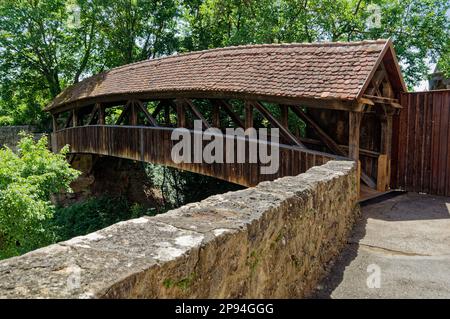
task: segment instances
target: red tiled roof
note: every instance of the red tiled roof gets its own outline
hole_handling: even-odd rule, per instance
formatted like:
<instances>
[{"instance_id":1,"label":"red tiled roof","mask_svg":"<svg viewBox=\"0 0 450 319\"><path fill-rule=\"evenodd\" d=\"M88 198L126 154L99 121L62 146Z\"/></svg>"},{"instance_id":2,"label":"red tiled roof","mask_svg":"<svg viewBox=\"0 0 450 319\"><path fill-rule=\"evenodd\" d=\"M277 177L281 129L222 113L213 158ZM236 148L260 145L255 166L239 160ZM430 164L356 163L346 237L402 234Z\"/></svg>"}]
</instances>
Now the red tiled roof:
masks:
<instances>
[{"instance_id":1,"label":"red tiled roof","mask_svg":"<svg viewBox=\"0 0 450 319\"><path fill-rule=\"evenodd\" d=\"M94 76L68 88L55 98L47 108L49 110L73 102L89 103L93 99L124 94L147 93L156 98L161 94L176 94L182 92L220 93L224 97L228 94L244 94L248 96L268 96L292 98L307 98L353 100L357 98L360 91L376 66L384 49L390 43L389 39L348 43L329 43L253 45L223 48L177 55L125 65Z\"/></svg>"}]
</instances>

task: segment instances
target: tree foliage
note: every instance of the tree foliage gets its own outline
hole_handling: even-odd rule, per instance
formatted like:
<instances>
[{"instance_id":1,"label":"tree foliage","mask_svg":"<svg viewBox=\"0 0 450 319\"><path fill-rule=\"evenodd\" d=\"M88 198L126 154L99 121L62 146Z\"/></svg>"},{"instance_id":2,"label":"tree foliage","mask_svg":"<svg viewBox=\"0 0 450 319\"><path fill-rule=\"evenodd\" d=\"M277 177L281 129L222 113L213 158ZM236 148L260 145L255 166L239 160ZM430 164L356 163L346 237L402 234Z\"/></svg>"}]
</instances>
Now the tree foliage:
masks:
<instances>
[{"instance_id":1,"label":"tree foliage","mask_svg":"<svg viewBox=\"0 0 450 319\"><path fill-rule=\"evenodd\" d=\"M47 137L43 137L37 142L29 135L24 135L18 144L18 153L16 154L6 147L0 150L0 259L12 256L40 247L53 241L53 233L48 226L48 222L53 216L54 208L50 201L51 194L64 190L69 190L69 184L79 175L78 171L72 169L65 159L66 147L59 154L55 154L48 150L47 143Z\"/></svg>"},{"instance_id":2,"label":"tree foliage","mask_svg":"<svg viewBox=\"0 0 450 319\"><path fill-rule=\"evenodd\" d=\"M174 53L240 44L326 41L352 41L365 39L392 38L401 61L404 74L410 88L425 78L429 71L427 63L440 61L440 70L448 71L449 33L449 4L448 0L0 0L0 124L47 124L48 117L40 110L64 88L90 75L124 64Z\"/></svg>"},{"instance_id":3,"label":"tree foliage","mask_svg":"<svg viewBox=\"0 0 450 319\"><path fill-rule=\"evenodd\" d=\"M136 203L132 204L123 197L112 197L107 195L96 198L92 197L82 202L77 203L67 207L58 207L51 222L54 227L57 241L67 240L77 236L82 236L122 221L140 217L146 215L152 215L156 214L156 210L146 209L142 206Z\"/></svg>"},{"instance_id":4,"label":"tree foliage","mask_svg":"<svg viewBox=\"0 0 450 319\"><path fill-rule=\"evenodd\" d=\"M401 60L405 77L410 87L425 78L428 72L427 63L429 59L436 62L438 58L444 55L449 39L449 18L447 14L450 4L447 0L375 0L371 1L355 0L244 0L186 0L185 5L185 18L188 24L184 27L183 38L184 49L189 50L205 49L215 47L253 43L309 42L322 41L354 41L367 39L390 38L394 41L396 50Z\"/></svg>"},{"instance_id":5,"label":"tree foliage","mask_svg":"<svg viewBox=\"0 0 450 319\"><path fill-rule=\"evenodd\" d=\"M239 185L230 183L211 177L160 165L152 164L146 164L146 171L154 186L160 189L165 207L160 208L158 213L190 203L200 201L208 197L213 195L242 189L243 187Z\"/></svg>"},{"instance_id":6,"label":"tree foliage","mask_svg":"<svg viewBox=\"0 0 450 319\"><path fill-rule=\"evenodd\" d=\"M13 124L41 124L49 119L40 110L66 87L75 83L88 76L116 66L172 53L176 46L175 35L175 18L177 11L175 0L28 0L1 0L0 8L0 121L3 115L3 122Z\"/></svg>"}]
</instances>

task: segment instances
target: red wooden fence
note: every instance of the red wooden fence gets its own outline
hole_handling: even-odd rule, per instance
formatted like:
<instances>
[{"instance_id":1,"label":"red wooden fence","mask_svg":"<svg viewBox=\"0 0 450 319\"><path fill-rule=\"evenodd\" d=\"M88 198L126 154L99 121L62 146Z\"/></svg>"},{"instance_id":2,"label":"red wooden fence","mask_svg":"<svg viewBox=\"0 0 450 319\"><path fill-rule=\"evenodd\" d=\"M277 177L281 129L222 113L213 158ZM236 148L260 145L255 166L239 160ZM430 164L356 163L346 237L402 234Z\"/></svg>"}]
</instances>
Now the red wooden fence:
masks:
<instances>
[{"instance_id":1,"label":"red wooden fence","mask_svg":"<svg viewBox=\"0 0 450 319\"><path fill-rule=\"evenodd\" d=\"M410 93L401 94L401 103L403 108L398 116L394 119L393 130L392 169L391 182L391 188L400 188L408 191L450 196L450 90Z\"/></svg>"}]
</instances>

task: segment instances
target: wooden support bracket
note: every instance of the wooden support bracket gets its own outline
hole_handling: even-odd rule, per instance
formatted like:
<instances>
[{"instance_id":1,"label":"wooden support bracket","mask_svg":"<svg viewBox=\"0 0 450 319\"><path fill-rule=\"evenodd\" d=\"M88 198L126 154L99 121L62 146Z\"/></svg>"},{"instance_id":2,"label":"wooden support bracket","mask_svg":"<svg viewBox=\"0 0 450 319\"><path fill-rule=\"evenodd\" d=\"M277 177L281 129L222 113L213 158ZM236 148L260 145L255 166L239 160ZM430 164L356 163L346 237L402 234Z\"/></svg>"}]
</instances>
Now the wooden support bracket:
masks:
<instances>
[{"instance_id":1,"label":"wooden support bracket","mask_svg":"<svg viewBox=\"0 0 450 319\"><path fill-rule=\"evenodd\" d=\"M211 127L207 120L205 119L201 113L197 108L192 101L188 99L184 99L184 102L188 105L190 109L197 119L199 119L202 121L203 125L206 129Z\"/></svg>"},{"instance_id":2,"label":"wooden support bracket","mask_svg":"<svg viewBox=\"0 0 450 319\"><path fill-rule=\"evenodd\" d=\"M116 125L120 125L120 124L125 118L125 117L129 111L130 107L130 102L127 102L127 103L121 113L119 117L116 122Z\"/></svg>"},{"instance_id":3,"label":"wooden support bracket","mask_svg":"<svg viewBox=\"0 0 450 319\"><path fill-rule=\"evenodd\" d=\"M343 156L348 156L331 137L323 130L321 128L314 120L301 110L301 108L297 106L291 106L292 111L300 118L313 128L314 130L317 134L319 138L331 151L338 155Z\"/></svg>"},{"instance_id":4,"label":"wooden support bracket","mask_svg":"<svg viewBox=\"0 0 450 319\"><path fill-rule=\"evenodd\" d=\"M145 106L141 101L137 100L136 100L134 104L138 106L144 114L145 115L147 119L153 127L157 127L159 126L157 120L150 114Z\"/></svg>"},{"instance_id":5,"label":"wooden support bracket","mask_svg":"<svg viewBox=\"0 0 450 319\"><path fill-rule=\"evenodd\" d=\"M233 122L239 127L244 128L245 126L245 124L236 113L232 110L232 106L227 102L224 100L220 100L212 99L210 100L213 105L217 105L221 106Z\"/></svg>"},{"instance_id":6,"label":"wooden support bracket","mask_svg":"<svg viewBox=\"0 0 450 319\"><path fill-rule=\"evenodd\" d=\"M99 104L95 104L93 108L91 113L90 114L86 125L90 125L94 123L93 122L97 113L99 108Z\"/></svg>"},{"instance_id":7,"label":"wooden support bracket","mask_svg":"<svg viewBox=\"0 0 450 319\"><path fill-rule=\"evenodd\" d=\"M285 138L290 142L297 146L301 147L302 148L306 148L303 144L295 135L290 132L288 128L284 126L266 109L263 105L256 101L251 102L255 107L271 124L279 129L281 134Z\"/></svg>"}]
</instances>

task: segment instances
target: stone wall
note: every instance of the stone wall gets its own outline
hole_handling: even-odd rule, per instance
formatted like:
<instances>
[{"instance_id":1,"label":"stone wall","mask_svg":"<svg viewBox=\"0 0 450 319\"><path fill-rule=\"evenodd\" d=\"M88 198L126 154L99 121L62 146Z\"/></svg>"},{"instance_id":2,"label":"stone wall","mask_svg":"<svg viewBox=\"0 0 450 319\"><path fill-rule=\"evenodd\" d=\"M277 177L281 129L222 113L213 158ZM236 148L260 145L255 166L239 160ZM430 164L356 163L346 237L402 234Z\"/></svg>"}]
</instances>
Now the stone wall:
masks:
<instances>
[{"instance_id":1,"label":"stone wall","mask_svg":"<svg viewBox=\"0 0 450 319\"><path fill-rule=\"evenodd\" d=\"M345 243L358 212L356 173L353 162L333 161L319 167L315 167L297 177L287 177L271 182L264 182L253 188L211 197L201 202L188 205L161 215L122 222L88 235L40 249L22 256L0 262L0 297L137 298L299 298L307 296L323 276Z\"/></svg>"},{"instance_id":2,"label":"stone wall","mask_svg":"<svg viewBox=\"0 0 450 319\"><path fill-rule=\"evenodd\" d=\"M32 126L24 125L26 126L0 126L0 148L4 146L8 146L10 148L14 151L16 151L16 147L17 143L20 139L19 133L23 131L27 133L33 133L36 139L41 137L43 133L36 133L36 128Z\"/></svg>"},{"instance_id":3,"label":"stone wall","mask_svg":"<svg viewBox=\"0 0 450 319\"><path fill-rule=\"evenodd\" d=\"M137 203L147 208L154 207L161 207L163 204L162 195L151 183L141 162L106 156L102 156L87 154L76 154L71 163L73 168L80 171L82 173L70 186L73 192L69 193L61 193L54 196L54 202L59 205L66 206L82 201L92 197L98 197L104 195L108 195L114 197L124 197L131 203Z\"/></svg>"}]
</instances>

